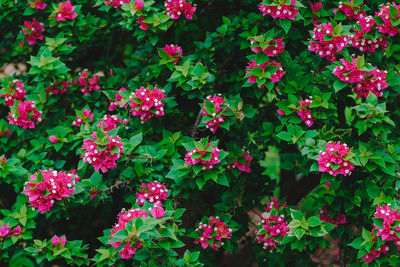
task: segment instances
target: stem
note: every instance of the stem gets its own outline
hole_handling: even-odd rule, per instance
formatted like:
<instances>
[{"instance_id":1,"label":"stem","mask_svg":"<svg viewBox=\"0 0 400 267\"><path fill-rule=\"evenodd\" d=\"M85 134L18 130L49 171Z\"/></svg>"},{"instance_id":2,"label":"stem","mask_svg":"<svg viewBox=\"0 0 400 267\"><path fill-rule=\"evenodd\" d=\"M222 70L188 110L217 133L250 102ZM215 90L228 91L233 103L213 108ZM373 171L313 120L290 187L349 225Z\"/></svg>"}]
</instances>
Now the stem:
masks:
<instances>
[{"instance_id":1,"label":"stem","mask_svg":"<svg viewBox=\"0 0 400 267\"><path fill-rule=\"evenodd\" d=\"M200 122L201 117L201 113L202 109L200 109L195 122L192 128L191 137L194 138L195 134L196 134L198 125Z\"/></svg>"}]
</instances>

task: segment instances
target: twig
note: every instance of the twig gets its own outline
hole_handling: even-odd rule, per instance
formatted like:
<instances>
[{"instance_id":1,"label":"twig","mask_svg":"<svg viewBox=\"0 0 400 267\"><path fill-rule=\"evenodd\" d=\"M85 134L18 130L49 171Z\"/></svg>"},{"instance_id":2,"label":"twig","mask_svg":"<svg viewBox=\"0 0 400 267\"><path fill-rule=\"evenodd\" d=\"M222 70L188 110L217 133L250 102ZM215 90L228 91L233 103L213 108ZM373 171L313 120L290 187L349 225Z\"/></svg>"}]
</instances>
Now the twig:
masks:
<instances>
[{"instance_id":1,"label":"twig","mask_svg":"<svg viewBox=\"0 0 400 267\"><path fill-rule=\"evenodd\" d=\"M200 122L201 117L201 113L202 109L200 109L195 122L192 128L191 137L194 138L195 134L196 134L198 125Z\"/></svg>"},{"instance_id":2,"label":"twig","mask_svg":"<svg viewBox=\"0 0 400 267\"><path fill-rule=\"evenodd\" d=\"M129 180L126 180L122 181L118 181L113 185L109 187L106 189L100 190L95 192L98 193L103 193L107 191L109 191L113 192L114 189L118 189L119 187L130 183L130 181Z\"/></svg>"}]
</instances>

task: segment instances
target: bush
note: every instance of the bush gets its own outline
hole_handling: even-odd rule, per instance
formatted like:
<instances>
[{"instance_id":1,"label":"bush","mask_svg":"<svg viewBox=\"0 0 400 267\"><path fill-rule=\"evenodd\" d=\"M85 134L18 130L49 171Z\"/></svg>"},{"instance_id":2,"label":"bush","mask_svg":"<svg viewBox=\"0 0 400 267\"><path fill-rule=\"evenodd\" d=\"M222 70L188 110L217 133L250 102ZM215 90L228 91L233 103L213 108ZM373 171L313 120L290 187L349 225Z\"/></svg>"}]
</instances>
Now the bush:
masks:
<instances>
[{"instance_id":1,"label":"bush","mask_svg":"<svg viewBox=\"0 0 400 267\"><path fill-rule=\"evenodd\" d=\"M241 1L133 0L69 0L62 2L0 0L0 66L27 66L0 79L0 161L0 261L11 266L82 265L111 266L249 266L254 263L264 266L317 266L320 260L316 255L324 248L334 247L339 250L332 264L349 265L398 265L400 244L399 165L400 160L398 95L400 91L399 38L400 6L394 3L356 0L315 2L288 0Z\"/></svg>"}]
</instances>

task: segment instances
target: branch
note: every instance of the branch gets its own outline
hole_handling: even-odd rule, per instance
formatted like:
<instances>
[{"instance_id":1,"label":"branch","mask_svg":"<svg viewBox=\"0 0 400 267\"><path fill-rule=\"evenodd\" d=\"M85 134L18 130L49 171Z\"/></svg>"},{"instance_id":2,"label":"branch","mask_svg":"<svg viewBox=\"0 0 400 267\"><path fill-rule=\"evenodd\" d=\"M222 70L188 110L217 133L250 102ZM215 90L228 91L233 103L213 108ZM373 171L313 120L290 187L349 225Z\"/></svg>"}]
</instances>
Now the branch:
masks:
<instances>
[{"instance_id":1,"label":"branch","mask_svg":"<svg viewBox=\"0 0 400 267\"><path fill-rule=\"evenodd\" d=\"M200 122L201 117L201 113L202 109L200 109L195 122L192 128L191 137L194 138L195 134L196 134L198 125Z\"/></svg>"}]
</instances>

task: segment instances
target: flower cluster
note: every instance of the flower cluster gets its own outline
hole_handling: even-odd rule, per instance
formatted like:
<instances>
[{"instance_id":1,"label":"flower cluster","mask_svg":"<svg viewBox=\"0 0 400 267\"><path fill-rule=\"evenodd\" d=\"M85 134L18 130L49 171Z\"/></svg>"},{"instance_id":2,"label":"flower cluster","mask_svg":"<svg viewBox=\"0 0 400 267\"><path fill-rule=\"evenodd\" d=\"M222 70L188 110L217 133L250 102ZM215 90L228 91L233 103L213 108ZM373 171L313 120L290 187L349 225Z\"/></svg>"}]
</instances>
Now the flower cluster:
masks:
<instances>
[{"instance_id":1,"label":"flower cluster","mask_svg":"<svg viewBox=\"0 0 400 267\"><path fill-rule=\"evenodd\" d=\"M144 22L145 18L144 16L141 16L139 20L138 20L135 22L139 24L139 28L145 31L146 30L147 30L149 26L150 25Z\"/></svg>"},{"instance_id":2,"label":"flower cluster","mask_svg":"<svg viewBox=\"0 0 400 267\"><path fill-rule=\"evenodd\" d=\"M123 120L116 115L104 115L102 119L97 125L100 128L107 132L118 127L118 123L125 125L127 124L127 119L125 119Z\"/></svg>"},{"instance_id":3,"label":"flower cluster","mask_svg":"<svg viewBox=\"0 0 400 267\"><path fill-rule=\"evenodd\" d=\"M328 60L332 62L336 60L336 57L339 51L343 49L348 45L349 39L346 35L339 35L337 34L333 35L334 30L331 23L325 23L323 24L316 25L309 41L308 50L317 53L320 57L324 57Z\"/></svg>"},{"instance_id":4,"label":"flower cluster","mask_svg":"<svg viewBox=\"0 0 400 267\"><path fill-rule=\"evenodd\" d=\"M385 244L383 243L378 249L373 248L365 255L360 258L367 264L371 262L375 259L380 257L382 254L386 254L389 250L389 247Z\"/></svg>"},{"instance_id":5,"label":"flower cluster","mask_svg":"<svg viewBox=\"0 0 400 267\"><path fill-rule=\"evenodd\" d=\"M349 159L354 155L350 150L347 145L339 142L330 142L325 146L327 151L320 151L319 156L317 160L319 165L319 171L328 173L331 175L336 176L337 174L341 174L345 176L350 175L352 170L356 167L349 162Z\"/></svg>"},{"instance_id":6,"label":"flower cluster","mask_svg":"<svg viewBox=\"0 0 400 267\"><path fill-rule=\"evenodd\" d=\"M287 1L268 0L270 1L263 1L263 3L259 6L259 10L262 12L263 16L270 15L274 18L294 20L299 11L295 6L295 0L290 0L291 4L286 4ZM271 2L268 4L264 3L266 2Z\"/></svg>"},{"instance_id":7,"label":"flower cluster","mask_svg":"<svg viewBox=\"0 0 400 267\"><path fill-rule=\"evenodd\" d=\"M26 96L26 92L24 89L24 83L23 83L18 80L14 80L11 84L11 88L10 88L8 93L2 95L0 96L5 98L4 103L7 106L12 106L14 105L14 101L23 101L23 98L24 100Z\"/></svg>"},{"instance_id":8,"label":"flower cluster","mask_svg":"<svg viewBox=\"0 0 400 267\"><path fill-rule=\"evenodd\" d=\"M6 237L17 236L21 234L21 226L19 225L17 225L13 230L10 226L9 228L9 224L8 223L0 227L0 240L1 240Z\"/></svg>"},{"instance_id":9,"label":"flower cluster","mask_svg":"<svg viewBox=\"0 0 400 267\"><path fill-rule=\"evenodd\" d=\"M33 2L29 2L26 4L31 6L31 8L40 10L44 10L46 7L48 5L40 0L34 0Z\"/></svg>"},{"instance_id":10,"label":"flower cluster","mask_svg":"<svg viewBox=\"0 0 400 267\"><path fill-rule=\"evenodd\" d=\"M168 191L165 185L160 183L161 182L151 182L147 184L143 183L142 183L136 194L137 202L139 205L143 205L145 201L147 201L152 204L154 204L161 205L163 200L166 200L168 195Z\"/></svg>"},{"instance_id":11,"label":"flower cluster","mask_svg":"<svg viewBox=\"0 0 400 267\"><path fill-rule=\"evenodd\" d=\"M335 225L336 228L339 224L344 224L347 222L345 214L339 213L341 212L336 212L333 216L329 215L328 211L328 207L327 205L323 207L322 207L319 213L319 217L321 221L327 222Z\"/></svg>"},{"instance_id":12,"label":"flower cluster","mask_svg":"<svg viewBox=\"0 0 400 267\"><path fill-rule=\"evenodd\" d=\"M193 15L197 8L195 4L193 5L185 0L166 0L165 4L166 14L172 18L170 19L177 20L183 13L186 19L192 19Z\"/></svg>"},{"instance_id":13,"label":"flower cluster","mask_svg":"<svg viewBox=\"0 0 400 267\"><path fill-rule=\"evenodd\" d=\"M178 63L179 58L183 57L183 52L181 47L177 45L172 44L170 45L166 44L164 48L161 50L166 52L168 56L168 58L174 58L174 59L173 63L176 64Z\"/></svg>"},{"instance_id":14,"label":"flower cluster","mask_svg":"<svg viewBox=\"0 0 400 267\"><path fill-rule=\"evenodd\" d=\"M374 52L378 47L386 48L388 45L386 36L381 36L375 39L366 38L365 36L365 32L361 31L355 31L355 34L348 38L350 38L349 44L358 49L362 52Z\"/></svg>"},{"instance_id":15,"label":"flower cluster","mask_svg":"<svg viewBox=\"0 0 400 267\"><path fill-rule=\"evenodd\" d=\"M252 69L256 68L260 68L263 72L265 71L267 67L274 66L272 67L277 67L276 71L272 74L271 73L271 78L267 78L270 80L275 83L279 81L284 75L283 68L282 68L280 63L278 62L272 61L268 61L265 63L260 64L256 64L256 60L253 60L249 62L247 67L246 68L246 74L252 73ZM258 76L256 75L252 74L248 76L248 82L251 83L256 83L257 81ZM259 87L260 89L266 86L265 85L264 83L263 85Z\"/></svg>"},{"instance_id":16,"label":"flower cluster","mask_svg":"<svg viewBox=\"0 0 400 267\"><path fill-rule=\"evenodd\" d=\"M285 46L282 38L274 38L273 40L267 41L265 40L251 39L252 49L253 52L257 53L262 52L267 55L271 57L280 54L284 51Z\"/></svg>"},{"instance_id":17,"label":"flower cluster","mask_svg":"<svg viewBox=\"0 0 400 267\"><path fill-rule=\"evenodd\" d=\"M218 216L215 217L211 216L208 219L208 223L204 223L200 222L196 230L200 235L200 237L195 239L194 244L200 243L203 249L210 247L215 250L217 250L225 244L222 241L222 239L231 239L232 229L230 229L228 225L221 221Z\"/></svg>"},{"instance_id":18,"label":"flower cluster","mask_svg":"<svg viewBox=\"0 0 400 267\"><path fill-rule=\"evenodd\" d=\"M64 21L68 19L73 20L77 17L78 13L74 12L75 8L76 7L71 4L70 0L66 0L68 1L58 3L58 7L52 12L56 13L54 14L54 18L58 21Z\"/></svg>"},{"instance_id":19,"label":"flower cluster","mask_svg":"<svg viewBox=\"0 0 400 267\"><path fill-rule=\"evenodd\" d=\"M33 21L25 21L22 30L22 32L25 36L25 40L27 41L28 45L32 45L36 43L38 39L39 40L43 40L44 38L43 33L45 30L43 23L39 22L35 19L31 20Z\"/></svg>"},{"instance_id":20,"label":"flower cluster","mask_svg":"<svg viewBox=\"0 0 400 267\"><path fill-rule=\"evenodd\" d=\"M55 200L59 201L63 198L67 197L74 193L75 189L75 183L79 181L79 177L71 173L66 173L62 171L57 171L50 169L48 170L41 170L30 177L30 180L26 182L26 185L24 189L24 192L27 197L30 204L33 208L37 208L40 213L45 213L46 211L50 211L50 209L54 204Z\"/></svg>"},{"instance_id":21,"label":"flower cluster","mask_svg":"<svg viewBox=\"0 0 400 267\"><path fill-rule=\"evenodd\" d=\"M303 101L299 101L299 104L301 108L301 110L296 110L297 115L298 114L302 121L304 121L307 126L310 127L312 126L314 121L314 117L312 115L311 111L306 108L310 108L310 106L312 102L312 96L309 97L309 98Z\"/></svg>"},{"instance_id":22,"label":"flower cluster","mask_svg":"<svg viewBox=\"0 0 400 267\"><path fill-rule=\"evenodd\" d=\"M66 236L64 235L61 237L56 236L58 235L54 235L52 239L52 242L53 246L57 246L60 242L61 244L62 245L60 246L65 247L65 245L67 241Z\"/></svg>"},{"instance_id":23,"label":"flower cluster","mask_svg":"<svg viewBox=\"0 0 400 267\"><path fill-rule=\"evenodd\" d=\"M383 91L385 89L389 87L389 86L386 79L387 77L387 72L376 69L370 71L361 82L356 83L355 87L354 85L354 90L357 95L357 98L363 97L367 97L369 93L370 92L371 92L378 97L382 97Z\"/></svg>"},{"instance_id":24,"label":"flower cluster","mask_svg":"<svg viewBox=\"0 0 400 267\"><path fill-rule=\"evenodd\" d=\"M92 78L89 78L89 76L90 72L86 69L80 73L78 80L81 87L81 91L84 95L88 95L89 94L93 91L97 91L101 88L100 87L98 84L99 78L100 77L95 74L92 75Z\"/></svg>"},{"instance_id":25,"label":"flower cluster","mask_svg":"<svg viewBox=\"0 0 400 267\"><path fill-rule=\"evenodd\" d=\"M63 81L58 81L54 83L53 83L48 87L46 88L46 92L49 93L56 94L54 95L61 94L62 94L66 92L68 87L69 87L75 84L77 80L72 80L74 81L70 82L67 80L61 80Z\"/></svg>"},{"instance_id":26,"label":"flower cluster","mask_svg":"<svg viewBox=\"0 0 400 267\"><path fill-rule=\"evenodd\" d=\"M213 146L211 145L211 141L204 147L203 151L196 148L191 151L187 151L187 153L185 157L185 163L189 165L192 165L201 164L203 170L207 169L211 169L222 160L219 159L220 151L221 150L217 148L219 147Z\"/></svg>"},{"instance_id":27,"label":"flower cluster","mask_svg":"<svg viewBox=\"0 0 400 267\"><path fill-rule=\"evenodd\" d=\"M340 80L344 82L350 83L354 83L362 81L367 74L367 72L362 70L360 70L360 68L357 64L358 60L359 61L360 57L356 57L358 58L351 58L354 59L350 62L344 58L340 59L340 62L343 64L340 66L336 66L333 72L334 75Z\"/></svg>"},{"instance_id":28,"label":"flower cluster","mask_svg":"<svg viewBox=\"0 0 400 267\"><path fill-rule=\"evenodd\" d=\"M398 237L396 233L400 233L400 226L398 225L400 221L400 214L394 207L393 209L388 205L383 204L385 205L381 206L377 206L376 211L373 218L381 218L381 225L374 224L373 226L376 231L376 235L380 237L383 241L388 241L395 240L397 246L400 248L400 237Z\"/></svg>"},{"instance_id":29,"label":"flower cluster","mask_svg":"<svg viewBox=\"0 0 400 267\"><path fill-rule=\"evenodd\" d=\"M258 229L256 232L256 241L263 244L263 248L272 251L278 246L279 246L282 239L289 231L288 224L285 220L285 216L282 214L282 210L287 206L285 204L279 205L276 198L275 198L268 202L264 213L263 211L261 223L258 225Z\"/></svg>"},{"instance_id":30,"label":"flower cluster","mask_svg":"<svg viewBox=\"0 0 400 267\"><path fill-rule=\"evenodd\" d=\"M55 143L57 143L61 141L58 139L57 139L56 135L52 135L50 136L49 137L49 141L54 144Z\"/></svg>"},{"instance_id":31,"label":"flower cluster","mask_svg":"<svg viewBox=\"0 0 400 267\"><path fill-rule=\"evenodd\" d=\"M107 135L107 133L101 132L105 136L102 138L98 138L96 132L92 133L93 140L88 138L84 139L82 149L85 150L85 154L81 156L85 162L93 165L96 172L100 169L104 174L111 168L117 167L116 162L121 156L121 154L123 151L123 144L120 137L116 136L115 137Z\"/></svg>"},{"instance_id":32,"label":"flower cluster","mask_svg":"<svg viewBox=\"0 0 400 267\"><path fill-rule=\"evenodd\" d=\"M83 112L78 112L83 114L78 115L72 123L72 126L78 126L86 122L93 121L93 112L92 112L88 109L84 109Z\"/></svg>"},{"instance_id":33,"label":"flower cluster","mask_svg":"<svg viewBox=\"0 0 400 267\"><path fill-rule=\"evenodd\" d=\"M398 21L400 17L400 12L399 14L400 9L400 5L394 4L396 3L390 3L392 4L386 3L388 4L381 4L379 12L376 12L375 16L377 17L379 16L383 22L383 24L381 25L377 25L379 32L390 35L390 36L394 36L399 33L397 26L393 25L392 22L398 24ZM391 18L390 9L391 7L395 9L397 9L397 15L395 18Z\"/></svg>"},{"instance_id":34,"label":"flower cluster","mask_svg":"<svg viewBox=\"0 0 400 267\"><path fill-rule=\"evenodd\" d=\"M336 14L336 12L340 10L341 11L345 14L347 18L351 20L354 19L358 19L358 18L366 15L366 12L361 10L362 6L363 6L363 2L362 2L359 4L358 5L354 3L354 0L349 0L345 2L339 2L339 6L333 10L333 13Z\"/></svg>"},{"instance_id":35,"label":"flower cluster","mask_svg":"<svg viewBox=\"0 0 400 267\"><path fill-rule=\"evenodd\" d=\"M131 2L129 1L131 0L108 0L103 3L107 6L110 5L111 5L115 8L119 8L122 4L127 3Z\"/></svg>"},{"instance_id":36,"label":"flower cluster","mask_svg":"<svg viewBox=\"0 0 400 267\"><path fill-rule=\"evenodd\" d=\"M147 211L140 209L131 209L127 211L124 208L118 215L118 221L113 227L110 238L113 238L114 234L121 230L125 230L126 224L131 220L139 217L143 218L148 217ZM143 247L140 241L136 239L132 239L126 242L118 241L109 244L113 247L117 249L117 248L124 244L123 248L119 252L122 259L127 259L132 257L136 252L136 250Z\"/></svg>"},{"instance_id":37,"label":"flower cluster","mask_svg":"<svg viewBox=\"0 0 400 267\"><path fill-rule=\"evenodd\" d=\"M140 116L141 122L143 123L149 119L155 116L164 116L164 103L160 100L166 99L165 95L164 90L161 90L154 86L153 90L147 88L141 87L131 94L130 99L130 103L131 111L133 116Z\"/></svg>"},{"instance_id":38,"label":"flower cluster","mask_svg":"<svg viewBox=\"0 0 400 267\"><path fill-rule=\"evenodd\" d=\"M122 99L123 99L120 93L120 92L127 91L127 89L123 87L121 87L119 91L116 93L115 94L115 98L114 100L110 100L110 102L109 106L108 111L113 111L118 107L122 107ZM125 107L127 106L126 104Z\"/></svg>"},{"instance_id":39,"label":"flower cluster","mask_svg":"<svg viewBox=\"0 0 400 267\"><path fill-rule=\"evenodd\" d=\"M25 100L26 101L19 102L16 110L12 109L9 113L8 119L9 123L10 124L14 124L21 127L25 129L27 128L31 128L31 129L35 128L35 121L40 122L42 121L42 111L38 111L33 101Z\"/></svg>"},{"instance_id":40,"label":"flower cluster","mask_svg":"<svg viewBox=\"0 0 400 267\"><path fill-rule=\"evenodd\" d=\"M206 128L210 129L211 132L215 133L220 126L219 124L224 123L225 119L227 116L226 112L229 108L229 104L225 102L225 100L223 96L219 95L215 95L213 96L207 96L206 100L203 103L203 107L201 113L203 117L203 124L204 122Z\"/></svg>"},{"instance_id":41,"label":"flower cluster","mask_svg":"<svg viewBox=\"0 0 400 267\"><path fill-rule=\"evenodd\" d=\"M244 172L250 173L250 168L251 160L254 159L250 156L249 152L244 152L243 154L239 156L237 160L234 162L232 167L235 167L241 171Z\"/></svg>"}]
</instances>

